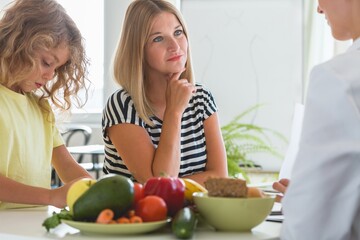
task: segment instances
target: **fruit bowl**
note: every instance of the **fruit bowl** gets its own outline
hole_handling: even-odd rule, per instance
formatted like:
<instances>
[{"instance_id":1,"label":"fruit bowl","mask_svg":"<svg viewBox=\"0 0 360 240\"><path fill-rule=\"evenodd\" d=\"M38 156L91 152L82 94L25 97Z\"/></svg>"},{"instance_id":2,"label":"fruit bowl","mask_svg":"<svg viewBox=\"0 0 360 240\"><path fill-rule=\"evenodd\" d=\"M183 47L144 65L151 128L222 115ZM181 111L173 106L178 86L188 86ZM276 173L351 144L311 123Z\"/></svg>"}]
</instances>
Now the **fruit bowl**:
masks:
<instances>
[{"instance_id":1,"label":"fruit bowl","mask_svg":"<svg viewBox=\"0 0 360 240\"><path fill-rule=\"evenodd\" d=\"M250 230L264 221L271 211L274 203L275 197L273 196L268 196L256 198L241 198L219 197L209 197L207 193L197 192L192 194L193 196L196 207L205 221L219 231L250 231Z\"/></svg>"}]
</instances>

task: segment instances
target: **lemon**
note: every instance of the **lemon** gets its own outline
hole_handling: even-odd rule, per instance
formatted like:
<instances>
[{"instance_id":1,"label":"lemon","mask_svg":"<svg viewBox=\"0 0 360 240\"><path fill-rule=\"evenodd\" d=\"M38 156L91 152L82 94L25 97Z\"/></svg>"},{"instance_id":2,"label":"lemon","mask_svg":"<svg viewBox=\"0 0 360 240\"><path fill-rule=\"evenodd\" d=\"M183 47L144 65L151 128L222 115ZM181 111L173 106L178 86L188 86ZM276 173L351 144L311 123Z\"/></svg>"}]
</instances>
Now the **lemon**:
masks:
<instances>
[{"instance_id":1,"label":"lemon","mask_svg":"<svg viewBox=\"0 0 360 240\"><path fill-rule=\"evenodd\" d=\"M77 199L88 190L91 186L97 182L97 180L89 178L84 178L77 181L71 185L67 193L67 196L66 201L69 208L70 213L72 214L73 212L73 206Z\"/></svg>"}]
</instances>

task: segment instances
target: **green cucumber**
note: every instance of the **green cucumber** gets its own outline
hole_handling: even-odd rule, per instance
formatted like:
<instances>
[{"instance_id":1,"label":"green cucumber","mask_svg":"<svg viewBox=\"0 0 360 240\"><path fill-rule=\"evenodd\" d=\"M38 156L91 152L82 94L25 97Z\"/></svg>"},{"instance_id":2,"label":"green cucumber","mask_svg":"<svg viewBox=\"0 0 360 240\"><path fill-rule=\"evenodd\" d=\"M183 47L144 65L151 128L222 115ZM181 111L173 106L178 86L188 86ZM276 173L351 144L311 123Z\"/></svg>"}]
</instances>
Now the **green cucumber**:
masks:
<instances>
[{"instance_id":1,"label":"green cucumber","mask_svg":"<svg viewBox=\"0 0 360 240\"><path fill-rule=\"evenodd\" d=\"M180 239L187 239L191 238L193 234L197 224L197 217L194 211L189 207L184 207L177 212L172 221L172 231L175 236Z\"/></svg>"}]
</instances>

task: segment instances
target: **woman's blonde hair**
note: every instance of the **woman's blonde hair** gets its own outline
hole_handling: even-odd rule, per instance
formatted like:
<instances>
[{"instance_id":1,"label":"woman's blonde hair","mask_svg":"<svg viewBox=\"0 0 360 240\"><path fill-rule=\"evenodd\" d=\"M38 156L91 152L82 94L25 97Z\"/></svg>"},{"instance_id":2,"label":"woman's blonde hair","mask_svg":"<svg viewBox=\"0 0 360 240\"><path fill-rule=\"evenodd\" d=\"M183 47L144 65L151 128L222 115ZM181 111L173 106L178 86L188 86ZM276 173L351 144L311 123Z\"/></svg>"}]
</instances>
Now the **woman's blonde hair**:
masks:
<instances>
[{"instance_id":1,"label":"woman's blonde hair","mask_svg":"<svg viewBox=\"0 0 360 240\"><path fill-rule=\"evenodd\" d=\"M49 98L54 105L62 110L67 110L71 108L71 99L75 98L79 107L86 102L88 87L86 86L87 76L87 67L88 63L84 49L82 35L74 22L68 15L63 7L54 0L16 0L6 10L0 22L0 84L10 88L19 85L31 71L37 71L38 67L35 59L37 50L48 50L52 48L56 48L63 44L68 47L70 54L70 58L68 62L56 70L54 80L42 88L39 94L39 103L43 99ZM77 95L78 91L83 88L85 89L85 102L82 103Z\"/></svg>"},{"instance_id":2,"label":"woman's blonde hair","mask_svg":"<svg viewBox=\"0 0 360 240\"><path fill-rule=\"evenodd\" d=\"M181 13L177 10L175 6L168 2L163 0L136 0L130 4L127 10L124 21L121 36L118 45L113 64L114 70L114 77L117 83L129 93L132 98L136 109L139 115L147 124L151 126L153 125L149 118L154 114L145 92L145 70L146 66L145 61L144 51L146 43L149 37L154 18L161 13L166 12L174 14L182 26L185 35L189 42L188 34L185 22L182 17ZM186 70L182 73L181 78L187 79L190 83L194 83L193 70L192 71L190 48L188 47L188 56L186 64Z\"/></svg>"}]
</instances>

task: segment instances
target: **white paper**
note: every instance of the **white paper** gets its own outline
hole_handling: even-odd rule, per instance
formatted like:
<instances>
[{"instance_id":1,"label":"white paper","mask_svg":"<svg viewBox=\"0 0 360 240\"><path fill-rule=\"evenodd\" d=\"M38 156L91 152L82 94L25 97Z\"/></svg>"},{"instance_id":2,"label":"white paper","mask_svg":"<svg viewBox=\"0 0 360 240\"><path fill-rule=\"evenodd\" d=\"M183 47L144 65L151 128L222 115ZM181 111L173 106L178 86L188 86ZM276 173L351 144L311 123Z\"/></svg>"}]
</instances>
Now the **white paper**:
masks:
<instances>
[{"instance_id":1,"label":"white paper","mask_svg":"<svg viewBox=\"0 0 360 240\"><path fill-rule=\"evenodd\" d=\"M298 150L302 126L303 119L304 105L299 103L298 102L295 106L292 125L290 141L289 144L288 149L281 167L279 174L279 179L286 178L290 179L291 178L291 174L292 168L294 164Z\"/></svg>"}]
</instances>

